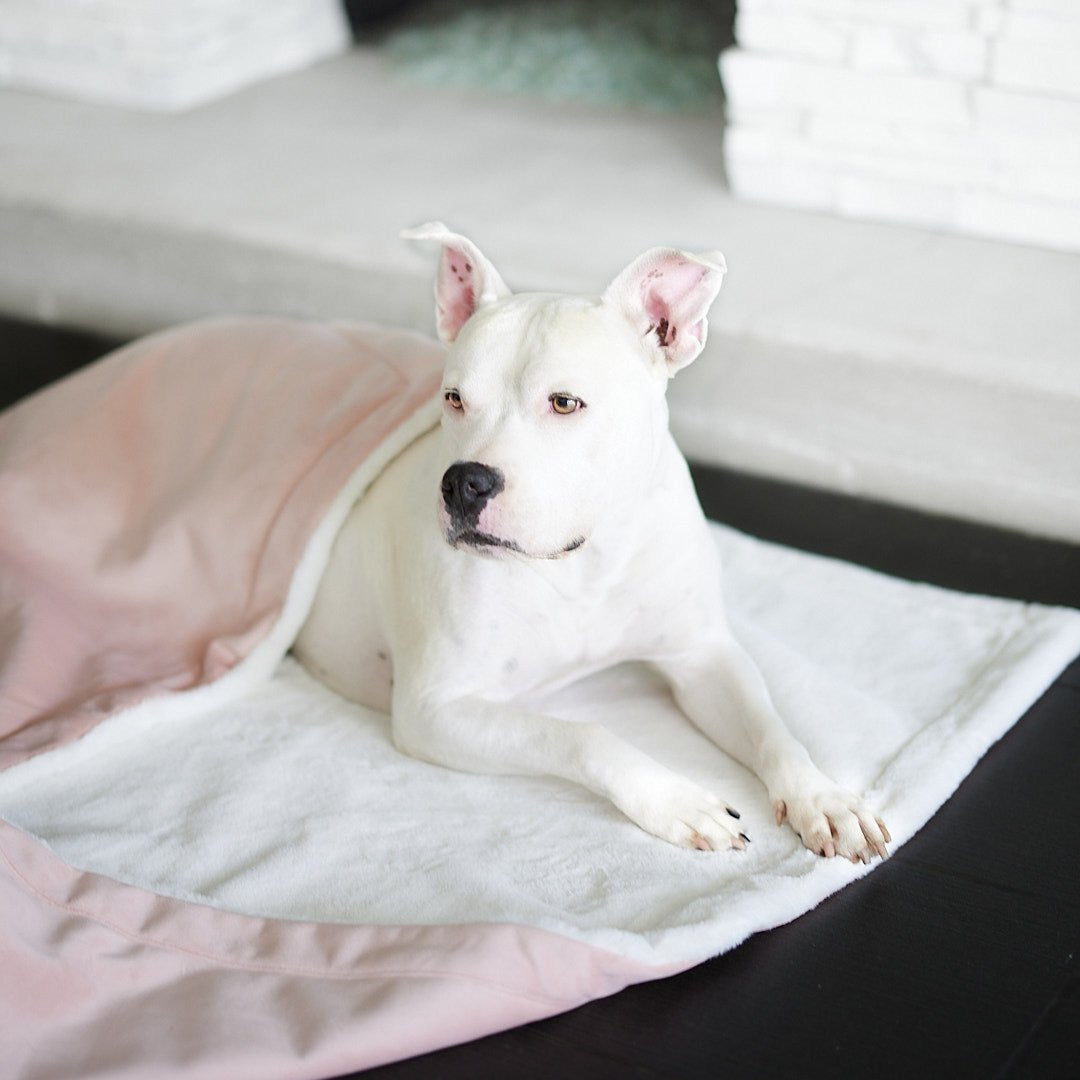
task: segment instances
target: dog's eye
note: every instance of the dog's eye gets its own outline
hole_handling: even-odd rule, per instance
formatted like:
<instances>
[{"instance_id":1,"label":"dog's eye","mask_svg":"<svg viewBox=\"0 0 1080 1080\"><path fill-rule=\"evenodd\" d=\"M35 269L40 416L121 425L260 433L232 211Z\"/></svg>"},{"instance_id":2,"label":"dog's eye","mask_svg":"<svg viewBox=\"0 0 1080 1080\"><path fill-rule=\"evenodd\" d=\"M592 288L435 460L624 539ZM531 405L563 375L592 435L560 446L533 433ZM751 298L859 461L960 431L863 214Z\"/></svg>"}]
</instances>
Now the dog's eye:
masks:
<instances>
[{"instance_id":1,"label":"dog's eye","mask_svg":"<svg viewBox=\"0 0 1080 1080\"><path fill-rule=\"evenodd\" d=\"M585 407L585 403L581 399L571 395L562 393L554 393L548 398L553 410L560 415L567 415L575 412L580 409Z\"/></svg>"},{"instance_id":2,"label":"dog's eye","mask_svg":"<svg viewBox=\"0 0 1080 1080\"><path fill-rule=\"evenodd\" d=\"M462 397L457 389L450 389L444 392L444 399L450 407L456 410L463 410L463 405Z\"/></svg>"}]
</instances>

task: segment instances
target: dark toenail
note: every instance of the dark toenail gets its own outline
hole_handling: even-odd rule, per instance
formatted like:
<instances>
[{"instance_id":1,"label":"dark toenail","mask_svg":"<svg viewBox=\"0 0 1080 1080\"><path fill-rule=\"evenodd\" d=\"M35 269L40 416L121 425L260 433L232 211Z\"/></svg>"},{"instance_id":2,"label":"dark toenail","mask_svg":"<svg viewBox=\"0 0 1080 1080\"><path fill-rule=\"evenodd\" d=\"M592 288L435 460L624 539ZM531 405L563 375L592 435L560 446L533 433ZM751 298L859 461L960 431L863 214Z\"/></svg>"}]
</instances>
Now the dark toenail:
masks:
<instances>
[{"instance_id":1,"label":"dark toenail","mask_svg":"<svg viewBox=\"0 0 1080 1080\"><path fill-rule=\"evenodd\" d=\"M737 819L741 819L741 814L736 810L730 807L726 807L726 811L732 818Z\"/></svg>"},{"instance_id":2,"label":"dark toenail","mask_svg":"<svg viewBox=\"0 0 1080 1080\"><path fill-rule=\"evenodd\" d=\"M744 833L739 833L740 837L747 843L751 842L749 837Z\"/></svg>"}]
</instances>

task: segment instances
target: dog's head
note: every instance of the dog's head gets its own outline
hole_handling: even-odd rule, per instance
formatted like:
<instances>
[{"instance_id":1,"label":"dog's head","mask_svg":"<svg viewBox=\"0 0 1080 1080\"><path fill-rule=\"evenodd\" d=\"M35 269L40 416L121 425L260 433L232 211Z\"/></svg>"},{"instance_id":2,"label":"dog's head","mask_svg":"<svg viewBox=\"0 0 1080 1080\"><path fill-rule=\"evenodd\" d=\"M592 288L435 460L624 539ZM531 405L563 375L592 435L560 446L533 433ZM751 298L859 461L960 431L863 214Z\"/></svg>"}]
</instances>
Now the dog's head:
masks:
<instances>
[{"instance_id":1,"label":"dog's head","mask_svg":"<svg viewBox=\"0 0 1080 1080\"><path fill-rule=\"evenodd\" d=\"M491 553L555 559L583 547L601 521L639 497L652 476L667 429L665 390L669 377L697 357L706 342L707 312L719 289L726 266L718 251L698 256L671 249L652 249L630 264L600 297L511 293L496 270L471 241L436 223L405 232L405 237L440 241L442 250L435 291L438 334L449 347L443 382L443 469L436 494L441 527L451 545Z\"/></svg>"}]
</instances>

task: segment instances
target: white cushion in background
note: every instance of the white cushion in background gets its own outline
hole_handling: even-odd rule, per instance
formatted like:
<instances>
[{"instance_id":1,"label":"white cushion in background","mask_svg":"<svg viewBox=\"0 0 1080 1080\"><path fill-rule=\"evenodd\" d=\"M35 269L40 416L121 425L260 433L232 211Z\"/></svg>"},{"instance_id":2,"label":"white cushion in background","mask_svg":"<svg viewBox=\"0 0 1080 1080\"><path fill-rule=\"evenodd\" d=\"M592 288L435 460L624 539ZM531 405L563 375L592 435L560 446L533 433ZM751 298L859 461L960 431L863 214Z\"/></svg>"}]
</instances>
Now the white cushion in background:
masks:
<instances>
[{"instance_id":1,"label":"white cushion in background","mask_svg":"<svg viewBox=\"0 0 1080 1080\"><path fill-rule=\"evenodd\" d=\"M346 49L351 37L341 0L175 0L171 2L132 3L128 0L6 0L0 20L0 85L46 92L140 109L171 111L188 108L212 100L258 80L283 73Z\"/></svg>"}]
</instances>

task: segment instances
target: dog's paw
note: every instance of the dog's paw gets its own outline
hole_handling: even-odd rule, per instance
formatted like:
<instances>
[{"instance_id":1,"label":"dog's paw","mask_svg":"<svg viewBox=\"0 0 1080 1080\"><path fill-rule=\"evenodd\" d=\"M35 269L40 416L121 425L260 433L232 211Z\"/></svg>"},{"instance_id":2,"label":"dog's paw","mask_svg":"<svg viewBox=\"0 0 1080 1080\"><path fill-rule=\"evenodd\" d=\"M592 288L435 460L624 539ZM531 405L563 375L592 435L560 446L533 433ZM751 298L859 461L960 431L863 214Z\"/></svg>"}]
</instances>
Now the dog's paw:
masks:
<instances>
[{"instance_id":1,"label":"dog's paw","mask_svg":"<svg viewBox=\"0 0 1080 1080\"><path fill-rule=\"evenodd\" d=\"M866 808L859 798L830 782L825 782L808 791L775 799L773 804L778 825L787 821L810 851L825 857L842 856L853 862L869 863L874 856L888 857L887 844L892 839L885 823Z\"/></svg>"},{"instance_id":2,"label":"dog's paw","mask_svg":"<svg viewBox=\"0 0 1080 1080\"><path fill-rule=\"evenodd\" d=\"M680 847L709 851L744 850L750 838L739 829L740 812L691 781L673 774L650 782L615 802L621 811L645 831Z\"/></svg>"}]
</instances>

